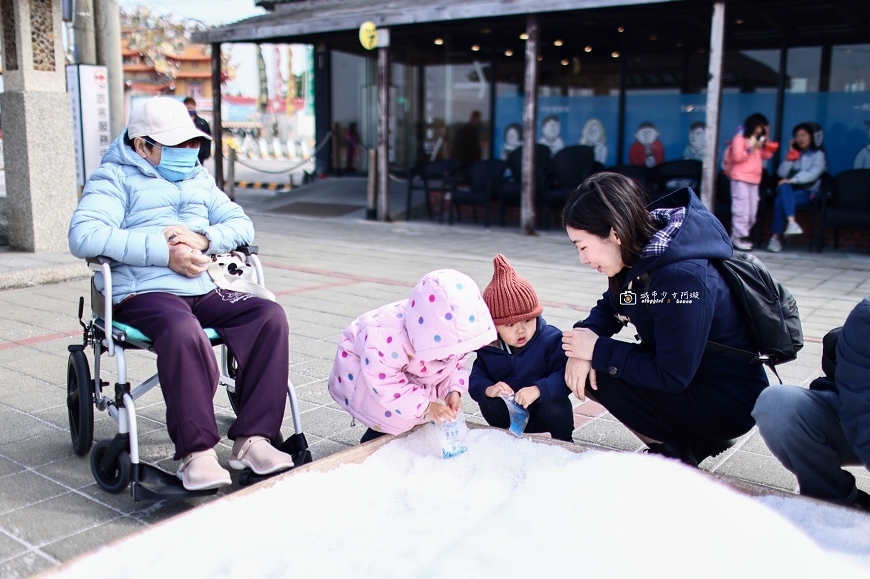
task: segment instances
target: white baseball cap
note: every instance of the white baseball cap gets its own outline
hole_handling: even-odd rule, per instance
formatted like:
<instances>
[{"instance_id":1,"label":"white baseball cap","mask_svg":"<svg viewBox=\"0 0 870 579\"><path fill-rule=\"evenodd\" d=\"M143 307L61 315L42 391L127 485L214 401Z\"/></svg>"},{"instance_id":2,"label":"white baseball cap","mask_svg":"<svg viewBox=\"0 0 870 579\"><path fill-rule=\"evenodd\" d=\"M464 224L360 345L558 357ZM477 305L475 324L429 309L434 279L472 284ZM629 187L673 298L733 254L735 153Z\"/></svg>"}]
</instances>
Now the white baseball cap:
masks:
<instances>
[{"instance_id":1,"label":"white baseball cap","mask_svg":"<svg viewBox=\"0 0 870 579\"><path fill-rule=\"evenodd\" d=\"M127 132L130 139L146 136L162 145L174 146L194 138L205 138L211 140L210 136L198 130L183 103L172 98L159 96L151 98L136 106L131 112L128 123Z\"/></svg>"}]
</instances>

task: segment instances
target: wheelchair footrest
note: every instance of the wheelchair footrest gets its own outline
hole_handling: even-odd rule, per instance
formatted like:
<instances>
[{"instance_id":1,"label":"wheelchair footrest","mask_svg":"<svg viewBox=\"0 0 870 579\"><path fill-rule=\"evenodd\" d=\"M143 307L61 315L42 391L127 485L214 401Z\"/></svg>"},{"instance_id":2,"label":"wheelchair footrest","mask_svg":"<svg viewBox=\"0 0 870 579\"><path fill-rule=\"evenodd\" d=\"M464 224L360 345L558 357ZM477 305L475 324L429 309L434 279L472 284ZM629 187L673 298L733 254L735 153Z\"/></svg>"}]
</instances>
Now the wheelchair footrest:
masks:
<instances>
[{"instance_id":1,"label":"wheelchair footrest","mask_svg":"<svg viewBox=\"0 0 870 579\"><path fill-rule=\"evenodd\" d=\"M212 489L200 491L190 491L184 488L181 480L174 475L146 463L134 465L131 488L134 501L145 500L164 500L181 499L213 495L217 493L217 489Z\"/></svg>"},{"instance_id":2,"label":"wheelchair footrest","mask_svg":"<svg viewBox=\"0 0 870 579\"><path fill-rule=\"evenodd\" d=\"M297 454L308 450L308 444L304 433L300 433L294 434L290 436L279 446L279 450L288 454L294 457L294 463Z\"/></svg>"},{"instance_id":3,"label":"wheelchair footrest","mask_svg":"<svg viewBox=\"0 0 870 579\"><path fill-rule=\"evenodd\" d=\"M314 460L311 455L311 452L306 445L304 450L291 454L293 458L293 468L269 474L257 474L247 467L239 476L239 486L246 487L290 471L303 465L310 463ZM288 443L286 442L280 448L286 452L283 447Z\"/></svg>"}]
</instances>

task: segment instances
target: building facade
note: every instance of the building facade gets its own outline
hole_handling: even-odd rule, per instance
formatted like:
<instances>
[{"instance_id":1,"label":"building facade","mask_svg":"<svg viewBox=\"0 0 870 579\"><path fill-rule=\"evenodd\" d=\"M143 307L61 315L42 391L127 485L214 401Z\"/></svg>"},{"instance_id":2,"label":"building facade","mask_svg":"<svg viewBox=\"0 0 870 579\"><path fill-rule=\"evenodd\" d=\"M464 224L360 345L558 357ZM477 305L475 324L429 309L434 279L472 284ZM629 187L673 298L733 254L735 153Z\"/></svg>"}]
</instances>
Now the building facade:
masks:
<instances>
[{"instance_id":1,"label":"building facade","mask_svg":"<svg viewBox=\"0 0 870 579\"><path fill-rule=\"evenodd\" d=\"M477 111L480 156L503 158L523 141L528 56L526 51L530 17L536 24L536 110L533 140L547 145L554 152L565 146L584 144L594 147L596 159L605 166L640 164L648 166L679 158L705 159L707 111L715 5L724 6L719 108L716 117L716 148L711 157L720 163L721 152L747 116L758 111L770 120L772 138L783 143L777 156L785 154L793 126L806 121L818 125L817 136L827 151L830 173L870 165L870 3L860 0L732 0L717 3L699 0L645 1L485 0L443 0L438 3L348 0L268 1L272 13L196 35L199 42L308 42L316 47L315 104L319 141L335 122L342 126L356 123L363 147L377 144L377 54L360 46L359 26L368 20L389 31L389 161L395 168L408 167L423 161L457 155L457 137ZM328 170L332 160L326 155L319 158L320 170Z\"/></svg>"}]
</instances>

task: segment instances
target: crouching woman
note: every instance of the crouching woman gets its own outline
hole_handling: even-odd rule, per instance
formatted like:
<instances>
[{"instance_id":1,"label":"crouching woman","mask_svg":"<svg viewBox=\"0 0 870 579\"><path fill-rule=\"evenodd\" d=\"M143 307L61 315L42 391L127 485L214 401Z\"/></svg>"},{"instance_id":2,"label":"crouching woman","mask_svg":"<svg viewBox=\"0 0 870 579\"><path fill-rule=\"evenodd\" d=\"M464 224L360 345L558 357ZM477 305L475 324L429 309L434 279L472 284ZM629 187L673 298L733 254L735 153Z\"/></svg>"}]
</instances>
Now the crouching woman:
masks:
<instances>
[{"instance_id":1,"label":"crouching woman","mask_svg":"<svg viewBox=\"0 0 870 579\"><path fill-rule=\"evenodd\" d=\"M734 355L706 348L707 340L744 350L753 350L741 313L726 281L720 275L714 262L732 256L732 247L726 231L689 188L680 189L645 208L643 192L628 178L612 173L599 173L587 179L570 197L563 212L563 225L579 253L580 262L607 276L609 287L587 318L564 333L563 346L569 358L566 369L566 383L580 399L589 394L649 446L649 451L679 459L694 466L729 447L732 439L749 431L755 425L751 413L756 399L768 383L763 367L750 365ZM630 321L636 329L638 344L612 339Z\"/></svg>"}]
</instances>

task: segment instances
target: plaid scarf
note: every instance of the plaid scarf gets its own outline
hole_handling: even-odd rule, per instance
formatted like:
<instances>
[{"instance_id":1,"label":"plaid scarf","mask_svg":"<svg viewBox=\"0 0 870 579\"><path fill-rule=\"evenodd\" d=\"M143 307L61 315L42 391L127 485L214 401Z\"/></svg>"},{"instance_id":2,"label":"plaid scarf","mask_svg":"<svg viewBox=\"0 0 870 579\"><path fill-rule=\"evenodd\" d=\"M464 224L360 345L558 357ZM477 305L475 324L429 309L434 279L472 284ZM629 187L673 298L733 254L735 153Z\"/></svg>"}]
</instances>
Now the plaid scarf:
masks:
<instances>
[{"instance_id":1,"label":"plaid scarf","mask_svg":"<svg viewBox=\"0 0 870 579\"><path fill-rule=\"evenodd\" d=\"M651 238L641 253L641 258L652 257L658 256L663 254L677 233L685 218L686 214L686 207L680 207L675 209L656 209L650 212L651 217L660 228Z\"/></svg>"}]
</instances>

